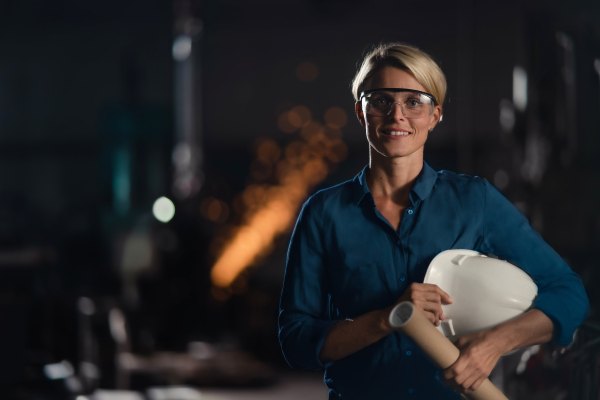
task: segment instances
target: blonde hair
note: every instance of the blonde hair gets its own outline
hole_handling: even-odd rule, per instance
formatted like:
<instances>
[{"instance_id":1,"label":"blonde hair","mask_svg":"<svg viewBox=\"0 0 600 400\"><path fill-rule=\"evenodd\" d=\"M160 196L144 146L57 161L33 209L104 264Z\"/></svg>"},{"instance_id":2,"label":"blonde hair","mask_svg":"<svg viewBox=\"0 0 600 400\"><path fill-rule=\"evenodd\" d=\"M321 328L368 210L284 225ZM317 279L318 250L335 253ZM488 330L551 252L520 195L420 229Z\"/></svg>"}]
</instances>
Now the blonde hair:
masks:
<instances>
[{"instance_id":1,"label":"blonde hair","mask_svg":"<svg viewBox=\"0 0 600 400\"><path fill-rule=\"evenodd\" d=\"M443 106L447 85L444 73L433 59L428 54L417 48L410 45L398 43L392 43L388 44L382 44L376 47L366 55L359 69L352 82L352 93L357 102L363 89L365 81L377 71L385 67L395 67L412 73L416 79L425 89L429 93L433 95L440 106Z\"/></svg>"}]
</instances>

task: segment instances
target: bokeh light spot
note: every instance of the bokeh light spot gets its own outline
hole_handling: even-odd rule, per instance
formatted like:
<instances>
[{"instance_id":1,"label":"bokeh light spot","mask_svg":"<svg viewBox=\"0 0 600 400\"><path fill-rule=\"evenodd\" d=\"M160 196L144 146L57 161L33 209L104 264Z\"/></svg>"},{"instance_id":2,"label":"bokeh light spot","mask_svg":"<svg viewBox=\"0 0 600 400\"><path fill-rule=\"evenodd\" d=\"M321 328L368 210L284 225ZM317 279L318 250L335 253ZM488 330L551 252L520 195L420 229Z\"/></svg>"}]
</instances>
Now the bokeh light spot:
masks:
<instances>
[{"instance_id":1,"label":"bokeh light spot","mask_svg":"<svg viewBox=\"0 0 600 400\"><path fill-rule=\"evenodd\" d=\"M348 149L346 145L343 141L339 140L334 140L330 145L328 153L326 154L327 158L333 162L338 163L344 160L347 156Z\"/></svg>"},{"instance_id":2,"label":"bokeh light spot","mask_svg":"<svg viewBox=\"0 0 600 400\"><path fill-rule=\"evenodd\" d=\"M290 110L287 114L288 121L290 125L291 125L296 129L300 128L302 125L302 119L300 115L294 110Z\"/></svg>"},{"instance_id":3,"label":"bokeh light spot","mask_svg":"<svg viewBox=\"0 0 600 400\"><path fill-rule=\"evenodd\" d=\"M275 141L267 139L261 142L257 145L256 151L257 159L264 162L273 164L280 158L281 154L281 149Z\"/></svg>"},{"instance_id":4,"label":"bokeh light spot","mask_svg":"<svg viewBox=\"0 0 600 400\"><path fill-rule=\"evenodd\" d=\"M291 133L295 132L298 128L290 123L289 112L291 111L287 111L281 113L278 118L278 128L285 133ZM292 115L292 119L294 118Z\"/></svg>"},{"instance_id":5,"label":"bokeh light spot","mask_svg":"<svg viewBox=\"0 0 600 400\"><path fill-rule=\"evenodd\" d=\"M309 148L306 144L298 141L294 141L287 146L285 150L285 156L288 161L293 165L297 165L304 162L308 159L310 155Z\"/></svg>"},{"instance_id":6,"label":"bokeh light spot","mask_svg":"<svg viewBox=\"0 0 600 400\"><path fill-rule=\"evenodd\" d=\"M324 132L324 128L322 124L320 122L313 120L305 126L300 130L300 134L302 138L309 142L313 139L312 138Z\"/></svg>"},{"instance_id":7,"label":"bokeh light spot","mask_svg":"<svg viewBox=\"0 0 600 400\"><path fill-rule=\"evenodd\" d=\"M176 38L173 43L172 50L172 55L175 60L180 62L186 60L190 56L192 49L192 40L190 36L185 35L181 35Z\"/></svg>"},{"instance_id":8,"label":"bokeh light spot","mask_svg":"<svg viewBox=\"0 0 600 400\"><path fill-rule=\"evenodd\" d=\"M326 126L324 132L325 136L330 139L334 140L339 139L341 139L342 135L342 131L339 129L335 129L328 126Z\"/></svg>"},{"instance_id":9,"label":"bokeh light spot","mask_svg":"<svg viewBox=\"0 0 600 400\"><path fill-rule=\"evenodd\" d=\"M340 107L335 106L330 108L325 112L324 117L325 123L331 128L336 129L340 129L344 127L347 123L348 118L346 112Z\"/></svg>"},{"instance_id":10,"label":"bokeh light spot","mask_svg":"<svg viewBox=\"0 0 600 400\"><path fill-rule=\"evenodd\" d=\"M309 82L315 80L318 76L319 72L317 67L314 63L310 62L302 62L296 69L296 74L299 79L305 82Z\"/></svg>"},{"instance_id":11,"label":"bokeh light spot","mask_svg":"<svg viewBox=\"0 0 600 400\"><path fill-rule=\"evenodd\" d=\"M168 198L163 196L159 198L154 202L152 210L154 217L161 222L166 223L170 221L173 217L175 213L175 207L173 202Z\"/></svg>"},{"instance_id":12,"label":"bokeh light spot","mask_svg":"<svg viewBox=\"0 0 600 400\"><path fill-rule=\"evenodd\" d=\"M297 128L300 128L308 125L312 120L312 114L308 108L300 105L293 108L289 111L288 115L288 119L290 123Z\"/></svg>"},{"instance_id":13,"label":"bokeh light spot","mask_svg":"<svg viewBox=\"0 0 600 400\"><path fill-rule=\"evenodd\" d=\"M225 222L229 216L229 208L227 204L223 201L212 197L208 197L201 203L200 207L201 215L205 218L211 221L221 223Z\"/></svg>"},{"instance_id":14,"label":"bokeh light spot","mask_svg":"<svg viewBox=\"0 0 600 400\"><path fill-rule=\"evenodd\" d=\"M346 112L338 107L331 107L325 114L326 125L312 119L312 112L304 106L293 107L284 103L279 109L278 126L283 132L292 133L300 130L300 140L294 140L282 149L273 139L257 138L253 146L256 157L251 165L250 174L255 181L247 186L245 190L233 198L232 207L241 217L238 227L223 225L221 231L211 243L209 252L216 259L211 271L211 280L214 286L211 290L212 296L219 301L226 301L232 294L241 294L246 292L248 275L241 276L245 269L258 264L276 245L275 239L292 228L299 208L312 189L326 178L329 173L335 169L338 163L347 157L348 149L341 139L342 133L341 129L347 122Z\"/></svg>"}]
</instances>

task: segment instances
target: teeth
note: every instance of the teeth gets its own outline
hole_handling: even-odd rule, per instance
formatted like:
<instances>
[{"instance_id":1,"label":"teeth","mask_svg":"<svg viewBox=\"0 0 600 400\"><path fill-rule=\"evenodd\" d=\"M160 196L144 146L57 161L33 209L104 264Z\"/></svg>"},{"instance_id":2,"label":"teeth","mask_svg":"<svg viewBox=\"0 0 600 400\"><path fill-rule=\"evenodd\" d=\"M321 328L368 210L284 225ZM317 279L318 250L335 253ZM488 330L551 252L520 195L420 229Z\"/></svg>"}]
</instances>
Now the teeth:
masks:
<instances>
[{"instance_id":1,"label":"teeth","mask_svg":"<svg viewBox=\"0 0 600 400\"><path fill-rule=\"evenodd\" d=\"M395 131L392 131L390 132L387 133L394 136L404 136L409 135L409 132Z\"/></svg>"}]
</instances>

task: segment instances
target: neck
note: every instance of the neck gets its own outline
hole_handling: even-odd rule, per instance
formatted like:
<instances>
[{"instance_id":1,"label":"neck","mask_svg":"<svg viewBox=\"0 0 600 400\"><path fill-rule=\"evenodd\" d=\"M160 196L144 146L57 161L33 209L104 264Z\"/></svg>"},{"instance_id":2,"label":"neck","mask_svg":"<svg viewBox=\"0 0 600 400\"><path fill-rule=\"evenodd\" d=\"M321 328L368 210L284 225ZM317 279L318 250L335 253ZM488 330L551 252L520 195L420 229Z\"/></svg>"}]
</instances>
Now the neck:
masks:
<instances>
[{"instance_id":1,"label":"neck","mask_svg":"<svg viewBox=\"0 0 600 400\"><path fill-rule=\"evenodd\" d=\"M423 150L421 149L411 155L404 157L385 157L370 147L370 157L369 170L367 176L367 184L372 194L375 198L380 197L387 197L395 203L401 205L409 205L409 194L417 178L423 167Z\"/></svg>"}]
</instances>

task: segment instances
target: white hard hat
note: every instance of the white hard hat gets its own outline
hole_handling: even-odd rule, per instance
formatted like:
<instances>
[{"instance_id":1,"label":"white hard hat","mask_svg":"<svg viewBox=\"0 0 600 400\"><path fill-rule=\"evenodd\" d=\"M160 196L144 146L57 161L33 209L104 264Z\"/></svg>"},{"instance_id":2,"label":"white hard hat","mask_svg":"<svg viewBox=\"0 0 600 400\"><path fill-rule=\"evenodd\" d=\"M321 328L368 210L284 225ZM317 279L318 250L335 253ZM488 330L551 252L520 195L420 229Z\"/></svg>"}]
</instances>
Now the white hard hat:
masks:
<instances>
[{"instance_id":1,"label":"white hard hat","mask_svg":"<svg viewBox=\"0 0 600 400\"><path fill-rule=\"evenodd\" d=\"M424 283L435 284L450 295L454 301L451 305L441 305L445 316L438 329L453 342L463 336L491 328L499 324L515 318L531 308L537 294L537 286L529 276L521 269L505 261L490 257L471 250L454 249L442 252L433 259L429 266L424 279Z\"/></svg>"}]
</instances>

